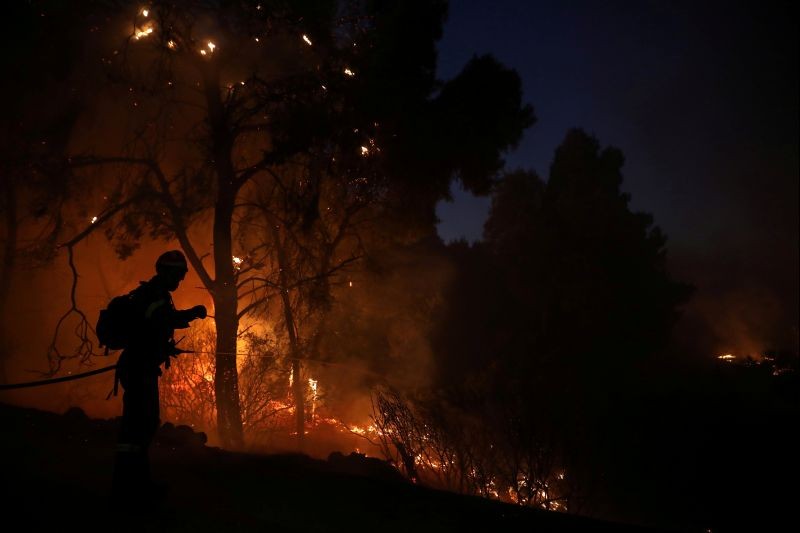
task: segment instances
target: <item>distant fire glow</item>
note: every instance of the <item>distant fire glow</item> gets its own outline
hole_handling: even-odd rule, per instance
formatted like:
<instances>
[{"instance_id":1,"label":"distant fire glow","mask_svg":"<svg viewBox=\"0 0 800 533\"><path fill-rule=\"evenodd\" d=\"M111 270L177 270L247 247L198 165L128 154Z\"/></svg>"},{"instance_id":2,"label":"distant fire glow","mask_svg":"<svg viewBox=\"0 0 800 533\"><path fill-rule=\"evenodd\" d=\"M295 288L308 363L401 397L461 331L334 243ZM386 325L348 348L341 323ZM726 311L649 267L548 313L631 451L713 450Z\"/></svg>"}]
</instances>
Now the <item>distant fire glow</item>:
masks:
<instances>
[{"instance_id":1,"label":"distant fire glow","mask_svg":"<svg viewBox=\"0 0 800 533\"><path fill-rule=\"evenodd\" d=\"M310 46L312 45L312 42L307 35L303 34L302 37L305 42Z\"/></svg>"},{"instance_id":2,"label":"distant fire glow","mask_svg":"<svg viewBox=\"0 0 800 533\"><path fill-rule=\"evenodd\" d=\"M348 68L345 68L344 70L344 74L345 74L348 76L354 76L354 72Z\"/></svg>"},{"instance_id":3,"label":"distant fire glow","mask_svg":"<svg viewBox=\"0 0 800 533\"><path fill-rule=\"evenodd\" d=\"M719 359L727 362L731 362L736 359L736 356L735 356L731 354L724 354L717 357Z\"/></svg>"}]
</instances>

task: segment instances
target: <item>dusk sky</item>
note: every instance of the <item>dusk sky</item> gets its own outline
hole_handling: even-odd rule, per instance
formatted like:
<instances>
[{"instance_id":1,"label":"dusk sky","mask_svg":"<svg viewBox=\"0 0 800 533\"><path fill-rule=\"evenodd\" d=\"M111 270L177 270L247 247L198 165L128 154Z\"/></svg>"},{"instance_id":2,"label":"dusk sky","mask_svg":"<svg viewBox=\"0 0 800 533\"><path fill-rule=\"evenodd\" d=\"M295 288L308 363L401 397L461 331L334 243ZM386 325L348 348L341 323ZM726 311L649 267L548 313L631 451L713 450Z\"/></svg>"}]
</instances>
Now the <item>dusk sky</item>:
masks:
<instances>
[{"instance_id":1,"label":"dusk sky","mask_svg":"<svg viewBox=\"0 0 800 533\"><path fill-rule=\"evenodd\" d=\"M521 74L525 101L533 105L538 119L515 151L507 156L507 167L533 168L545 178L554 151L570 127L580 127L595 135L603 146L614 145L626 155L624 191L631 193L633 209L650 212L669 238L668 247L673 270L704 289L724 291L754 285L770 299L780 299L796 334L798 290L798 64L797 24L788 3L613 1L532 2L505 0L494 2L454 0L439 48L439 78L452 78L472 55L490 53ZM480 238L490 199L476 198L454 187L454 203L439 203L439 233L445 241L463 237L473 241Z\"/></svg>"}]
</instances>

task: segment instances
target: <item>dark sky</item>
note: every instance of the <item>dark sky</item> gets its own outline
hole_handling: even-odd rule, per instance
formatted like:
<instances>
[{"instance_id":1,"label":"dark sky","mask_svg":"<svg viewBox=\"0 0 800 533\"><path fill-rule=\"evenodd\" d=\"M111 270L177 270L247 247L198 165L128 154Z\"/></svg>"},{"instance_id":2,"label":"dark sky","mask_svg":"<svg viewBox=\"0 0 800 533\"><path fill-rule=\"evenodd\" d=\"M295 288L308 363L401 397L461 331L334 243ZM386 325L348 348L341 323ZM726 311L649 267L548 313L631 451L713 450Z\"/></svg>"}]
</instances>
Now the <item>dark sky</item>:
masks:
<instances>
[{"instance_id":1,"label":"dark sky","mask_svg":"<svg viewBox=\"0 0 800 533\"><path fill-rule=\"evenodd\" d=\"M597 136L602 145L621 147L626 156L624 189L632 195L632 208L653 213L657 224L668 234L672 270L711 294L727 294L748 287L777 303L797 336L798 278L798 62L797 19L789 3L622 1L495 1L453 0L439 51L439 78L451 78L473 54L490 53L518 71L523 82L525 100L534 106L539 121L529 129L518 149L507 156L508 166L532 168L545 177L553 153L569 127L580 127ZM440 234L446 241L463 236L470 240L479 239L490 201L454 190L455 203L439 204Z\"/></svg>"}]
</instances>

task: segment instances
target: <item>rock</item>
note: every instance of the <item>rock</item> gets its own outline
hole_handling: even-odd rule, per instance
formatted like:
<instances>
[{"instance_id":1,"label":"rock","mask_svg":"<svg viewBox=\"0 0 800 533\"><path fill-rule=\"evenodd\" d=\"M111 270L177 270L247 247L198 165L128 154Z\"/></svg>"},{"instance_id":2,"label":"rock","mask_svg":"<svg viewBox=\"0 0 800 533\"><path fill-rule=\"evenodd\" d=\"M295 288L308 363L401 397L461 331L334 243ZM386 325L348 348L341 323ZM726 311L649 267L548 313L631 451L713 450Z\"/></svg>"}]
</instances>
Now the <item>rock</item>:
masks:
<instances>
[{"instance_id":1,"label":"rock","mask_svg":"<svg viewBox=\"0 0 800 533\"><path fill-rule=\"evenodd\" d=\"M156 444L163 447L179 448L188 447L203 447L207 441L207 437L205 433L201 432L195 432L190 426L184 425L176 426L169 422L165 422L160 428L156 436Z\"/></svg>"},{"instance_id":2,"label":"rock","mask_svg":"<svg viewBox=\"0 0 800 533\"><path fill-rule=\"evenodd\" d=\"M67 419L74 422L85 422L89 420L89 418L83 410L79 407L73 406L66 410L63 416Z\"/></svg>"}]
</instances>

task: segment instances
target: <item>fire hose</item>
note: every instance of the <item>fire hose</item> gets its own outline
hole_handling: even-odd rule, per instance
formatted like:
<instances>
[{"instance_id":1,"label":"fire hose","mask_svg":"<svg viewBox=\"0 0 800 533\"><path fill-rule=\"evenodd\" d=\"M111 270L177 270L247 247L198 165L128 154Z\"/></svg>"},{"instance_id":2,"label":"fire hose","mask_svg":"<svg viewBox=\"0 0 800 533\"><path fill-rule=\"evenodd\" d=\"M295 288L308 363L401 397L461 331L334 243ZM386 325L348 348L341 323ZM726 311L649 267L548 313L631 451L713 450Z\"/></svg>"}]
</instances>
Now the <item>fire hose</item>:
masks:
<instances>
[{"instance_id":1,"label":"fire hose","mask_svg":"<svg viewBox=\"0 0 800 533\"><path fill-rule=\"evenodd\" d=\"M7 384L0 384L0 390L8 390L33 387L41 386L81 379L107 372L117 369L118 364L113 364L105 367L77 374L35 381ZM183 353L195 353L190 351L177 349L173 355L177 355Z\"/></svg>"},{"instance_id":2,"label":"fire hose","mask_svg":"<svg viewBox=\"0 0 800 533\"><path fill-rule=\"evenodd\" d=\"M118 365L114 364L98 369L77 374L42 380L28 382L8 384L0 384L0 390L7 390L23 388L40 386L63 382L81 379L102 373L111 371L116 369Z\"/></svg>"},{"instance_id":3,"label":"fire hose","mask_svg":"<svg viewBox=\"0 0 800 533\"><path fill-rule=\"evenodd\" d=\"M87 378L96 375L117 369L117 364L113 364L97 369L77 374L35 381L7 384L0 384L0 391L41 386ZM319 363L325 365L351 368L351 365L318 360L307 358L289 358L303 361ZM181 353L196 353L203 354L226 353L224 352L194 352L181 350ZM359 369L355 369L370 374L375 373L366 369Z\"/></svg>"}]
</instances>

